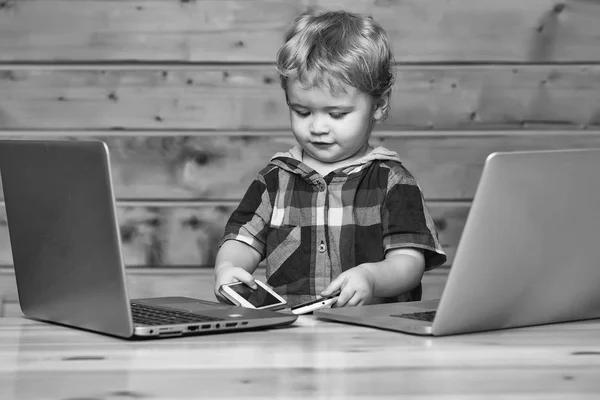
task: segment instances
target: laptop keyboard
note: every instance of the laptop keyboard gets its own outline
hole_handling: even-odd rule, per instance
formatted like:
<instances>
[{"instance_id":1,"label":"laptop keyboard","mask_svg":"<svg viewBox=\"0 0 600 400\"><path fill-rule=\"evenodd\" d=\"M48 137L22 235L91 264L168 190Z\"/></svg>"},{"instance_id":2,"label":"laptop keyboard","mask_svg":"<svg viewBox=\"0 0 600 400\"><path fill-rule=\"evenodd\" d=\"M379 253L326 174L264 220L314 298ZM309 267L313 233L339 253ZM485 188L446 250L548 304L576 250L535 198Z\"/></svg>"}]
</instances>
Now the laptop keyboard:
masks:
<instances>
[{"instance_id":1,"label":"laptop keyboard","mask_svg":"<svg viewBox=\"0 0 600 400\"><path fill-rule=\"evenodd\" d=\"M391 316L396 317L405 318L417 320L424 321L432 322L434 319L436 311L434 310L432 311L418 312L393 315Z\"/></svg>"},{"instance_id":2,"label":"laptop keyboard","mask_svg":"<svg viewBox=\"0 0 600 400\"><path fill-rule=\"evenodd\" d=\"M131 302L131 305L133 321L136 324L156 326L154 325L168 325L184 323L197 322L220 321L224 319L204 315L200 315L183 311L173 310L167 310L143 304Z\"/></svg>"}]
</instances>

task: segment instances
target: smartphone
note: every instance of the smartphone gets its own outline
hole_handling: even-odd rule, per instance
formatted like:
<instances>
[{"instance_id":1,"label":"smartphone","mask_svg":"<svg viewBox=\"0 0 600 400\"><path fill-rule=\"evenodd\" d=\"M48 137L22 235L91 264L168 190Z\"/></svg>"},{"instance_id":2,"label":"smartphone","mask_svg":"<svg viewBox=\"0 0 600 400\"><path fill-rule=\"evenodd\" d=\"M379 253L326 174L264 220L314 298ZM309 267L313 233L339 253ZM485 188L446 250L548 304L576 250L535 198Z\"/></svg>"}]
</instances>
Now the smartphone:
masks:
<instances>
[{"instance_id":1,"label":"smartphone","mask_svg":"<svg viewBox=\"0 0 600 400\"><path fill-rule=\"evenodd\" d=\"M221 285L219 292L227 299L235 305L249 308L275 310L284 309L287 303L286 300L274 291L267 285L256 279L257 289L253 289L242 282L235 282Z\"/></svg>"},{"instance_id":2,"label":"smartphone","mask_svg":"<svg viewBox=\"0 0 600 400\"><path fill-rule=\"evenodd\" d=\"M309 313L319 309L328 307L334 304L337 300L340 294L339 290L328 296L323 297L319 297L318 299L299 304L291 308L292 313L297 315Z\"/></svg>"}]
</instances>

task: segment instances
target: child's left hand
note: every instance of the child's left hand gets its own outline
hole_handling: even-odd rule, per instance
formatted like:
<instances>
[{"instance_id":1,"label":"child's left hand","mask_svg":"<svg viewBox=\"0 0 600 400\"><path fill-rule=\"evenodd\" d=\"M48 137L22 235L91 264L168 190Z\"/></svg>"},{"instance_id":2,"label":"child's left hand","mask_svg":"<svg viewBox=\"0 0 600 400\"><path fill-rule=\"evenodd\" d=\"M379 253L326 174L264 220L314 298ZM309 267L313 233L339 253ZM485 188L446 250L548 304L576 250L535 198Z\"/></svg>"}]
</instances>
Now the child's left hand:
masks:
<instances>
[{"instance_id":1,"label":"child's left hand","mask_svg":"<svg viewBox=\"0 0 600 400\"><path fill-rule=\"evenodd\" d=\"M320 295L326 296L340 289L341 293L333 307L356 306L360 306L372 299L374 292L374 285L375 281L371 273L365 268L360 265L341 273Z\"/></svg>"}]
</instances>

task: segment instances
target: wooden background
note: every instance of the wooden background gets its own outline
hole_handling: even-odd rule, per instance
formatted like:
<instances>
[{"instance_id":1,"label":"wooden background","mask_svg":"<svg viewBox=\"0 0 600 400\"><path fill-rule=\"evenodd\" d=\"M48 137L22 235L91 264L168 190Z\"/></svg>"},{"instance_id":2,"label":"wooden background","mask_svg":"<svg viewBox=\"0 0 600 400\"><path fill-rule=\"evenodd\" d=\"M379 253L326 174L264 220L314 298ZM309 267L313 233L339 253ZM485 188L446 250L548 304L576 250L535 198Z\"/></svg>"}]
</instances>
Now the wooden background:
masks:
<instances>
[{"instance_id":1,"label":"wooden background","mask_svg":"<svg viewBox=\"0 0 600 400\"><path fill-rule=\"evenodd\" d=\"M210 268L225 221L252 178L274 152L289 149L294 143L289 128L287 108L272 64L287 24L296 15L308 9L344 9L373 15L386 29L394 46L398 73L390 116L374 133L373 142L397 151L421 184L451 263L485 159L490 152L504 150L600 147L600 1L592 0L402 0L371 1L283 0L0 0L0 137L66 137L73 140L91 137L105 139L111 150L125 260L130 270L131 296L183 293L212 299ZM0 307L0 314L18 313L4 203L0 208ZM447 268L426 276L426 297L440 294Z\"/></svg>"}]
</instances>

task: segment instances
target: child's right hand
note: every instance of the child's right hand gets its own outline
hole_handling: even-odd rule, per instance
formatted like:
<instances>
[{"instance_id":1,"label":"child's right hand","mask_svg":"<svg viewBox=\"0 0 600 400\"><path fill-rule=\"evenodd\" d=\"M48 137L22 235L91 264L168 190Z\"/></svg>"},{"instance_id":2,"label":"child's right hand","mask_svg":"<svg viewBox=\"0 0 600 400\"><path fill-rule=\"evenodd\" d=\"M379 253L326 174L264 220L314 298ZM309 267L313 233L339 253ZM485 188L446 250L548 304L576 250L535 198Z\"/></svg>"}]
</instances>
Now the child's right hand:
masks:
<instances>
[{"instance_id":1,"label":"child's right hand","mask_svg":"<svg viewBox=\"0 0 600 400\"><path fill-rule=\"evenodd\" d=\"M229 301L220 294L219 289L223 284L239 281L247 285L253 289L257 289L257 285L254 281L253 275L243 269L238 267L229 266L217 267L215 269L215 280L214 293L219 302L230 304Z\"/></svg>"}]
</instances>

